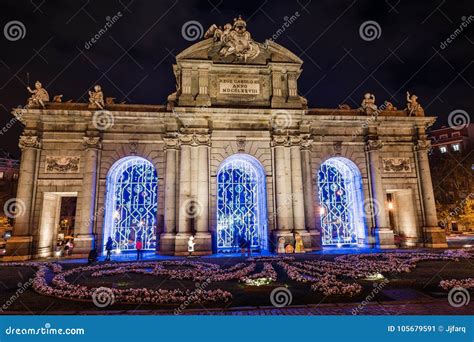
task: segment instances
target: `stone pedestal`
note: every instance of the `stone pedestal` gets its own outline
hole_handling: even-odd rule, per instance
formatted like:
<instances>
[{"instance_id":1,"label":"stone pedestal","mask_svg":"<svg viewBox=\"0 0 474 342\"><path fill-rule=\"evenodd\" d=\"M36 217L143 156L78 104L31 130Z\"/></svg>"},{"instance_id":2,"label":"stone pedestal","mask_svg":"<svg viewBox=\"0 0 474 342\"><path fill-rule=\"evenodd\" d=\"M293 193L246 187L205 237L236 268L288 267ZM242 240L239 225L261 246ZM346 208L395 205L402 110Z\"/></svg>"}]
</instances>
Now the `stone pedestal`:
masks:
<instances>
[{"instance_id":1,"label":"stone pedestal","mask_svg":"<svg viewBox=\"0 0 474 342\"><path fill-rule=\"evenodd\" d=\"M73 254L71 254L75 257L86 257L90 254L89 253L95 244L95 236L92 234L86 234L82 235L80 234L74 238L74 243Z\"/></svg>"},{"instance_id":2,"label":"stone pedestal","mask_svg":"<svg viewBox=\"0 0 474 342\"><path fill-rule=\"evenodd\" d=\"M310 250L313 251L321 250L322 249L321 240L321 235L319 231L314 230L310 230L308 234L309 234L310 241L311 245ZM306 243L305 245L305 249L309 249L306 247Z\"/></svg>"},{"instance_id":3,"label":"stone pedestal","mask_svg":"<svg viewBox=\"0 0 474 342\"><path fill-rule=\"evenodd\" d=\"M159 250L160 254L165 255L174 255L175 253L175 247L176 241L175 243L176 237L175 239L176 235L173 231L173 233L163 233L160 235L159 246Z\"/></svg>"},{"instance_id":4,"label":"stone pedestal","mask_svg":"<svg viewBox=\"0 0 474 342\"><path fill-rule=\"evenodd\" d=\"M378 248L383 249L392 249L396 248L396 246L394 240L394 234L392 230L391 229L383 228L376 228L375 232L376 236L376 244Z\"/></svg>"},{"instance_id":5,"label":"stone pedestal","mask_svg":"<svg viewBox=\"0 0 474 342\"><path fill-rule=\"evenodd\" d=\"M188 249L188 243L189 237L192 235L189 233L177 233L175 237L175 242L174 255L179 256L185 256L189 254Z\"/></svg>"},{"instance_id":6,"label":"stone pedestal","mask_svg":"<svg viewBox=\"0 0 474 342\"><path fill-rule=\"evenodd\" d=\"M195 241L195 251L192 255L208 255L212 254L212 237L210 233L208 232L198 232L197 234L196 232L194 243Z\"/></svg>"},{"instance_id":7,"label":"stone pedestal","mask_svg":"<svg viewBox=\"0 0 474 342\"><path fill-rule=\"evenodd\" d=\"M434 248L447 248L446 235L446 234L445 230L440 228L441 227L426 227L426 226L422 229L424 229L424 245L425 247Z\"/></svg>"},{"instance_id":8,"label":"stone pedestal","mask_svg":"<svg viewBox=\"0 0 474 342\"><path fill-rule=\"evenodd\" d=\"M32 256L32 243L33 239L31 235L18 236L20 235L15 235L8 239L6 249L6 253L1 260L6 262L9 261L20 261L29 260Z\"/></svg>"}]
</instances>

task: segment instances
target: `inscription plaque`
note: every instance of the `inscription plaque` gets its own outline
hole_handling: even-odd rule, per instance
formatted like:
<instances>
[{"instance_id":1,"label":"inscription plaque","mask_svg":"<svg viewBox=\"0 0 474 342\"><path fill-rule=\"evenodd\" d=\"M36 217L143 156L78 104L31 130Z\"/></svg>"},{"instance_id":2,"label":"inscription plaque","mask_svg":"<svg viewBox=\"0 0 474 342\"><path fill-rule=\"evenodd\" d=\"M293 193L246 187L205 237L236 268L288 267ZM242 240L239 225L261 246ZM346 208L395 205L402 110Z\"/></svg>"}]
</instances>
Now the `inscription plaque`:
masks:
<instances>
[{"instance_id":1,"label":"inscription plaque","mask_svg":"<svg viewBox=\"0 0 474 342\"><path fill-rule=\"evenodd\" d=\"M219 79L219 93L225 95L260 95L260 82L258 78L240 78L224 77Z\"/></svg>"}]
</instances>

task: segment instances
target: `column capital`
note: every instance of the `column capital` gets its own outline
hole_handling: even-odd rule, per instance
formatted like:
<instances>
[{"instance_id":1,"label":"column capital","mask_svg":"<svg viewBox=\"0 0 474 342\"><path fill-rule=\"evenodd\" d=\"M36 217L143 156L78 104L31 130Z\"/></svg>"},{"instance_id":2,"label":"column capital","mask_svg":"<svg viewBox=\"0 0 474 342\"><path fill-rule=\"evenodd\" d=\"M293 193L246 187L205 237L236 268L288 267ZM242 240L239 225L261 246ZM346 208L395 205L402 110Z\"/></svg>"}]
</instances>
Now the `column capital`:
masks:
<instances>
[{"instance_id":1,"label":"column capital","mask_svg":"<svg viewBox=\"0 0 474 342\"><path fill-rule=\"evenodd\" d=\"M291 143L288 135L274 135L272 138L272 139L271 143L273 147L282 146L290 146Z\"/></svg>"},{"instance_id":2,"label":"column capital","mask_svg":"<svg viewBox=\"0 0 474 342\"><path fill-rule=\"evenodd\" d=\"M29 148L40 149L41 147L41 142L39 137L38 136L30 135L21 135L19 141L19 146L21 150L23 150Z\"/></svg>"},{"instance_id":3,"label":"column capital","mask_svg":"<svg viewBox=\"0 0 474 342\"><path fill-rule=\"evenodd\" d=\"M205 145L209 146L210 142L210 136L207 134L198 134L194 133L192 134L181 134L179 137L179 141L181 145L193 145L191 146Z\"/></svg>"},{"instance_id":4,"label":"column capital","mask_svg":"<svg viewBox=\"0 0 474 342\"><path fill-rule=\"evenodd\" d=\"M431 147L431 141L429 140L419 140L415 142L415 150L418 151L428 151Z\"/></svg>"},{"instance_id":5,"label":"column capital","mask_svg":"<svg viewBox=\"0 0 474 342\"><path fill-rule=\"evenodd\" d=\"M101 149L102 147L101 137L92 137L86 136L84 137L83 138L83 146L85 150L94 149Z\"/></svg>"},{"instance_id":6,"label":"column capital","mask_svg":"<svg viewBox=\"0 0 474 342\"><path fill-rule=\"evenodd\" d=\"M301 146L303 140L301 136L289 136L289 145L294 146Z\"/></svg>"},{"instance_id":7,"label":"column capital","mask_svg":"<svg viewBox=\"0 0 474 342\"><path fill-rule=\"evenodd\" d=\"M163 139L165 146L165 148L166 150L171 149L178 149L180 144L179 144L180 142L178 138L176 137L168 137Z\"/></svg>"},{"instance_id":8,"label":"column capital","mask_svg":"<svg viewBox=\"0 0 474 342\"><path fill-rule=\"evenodd\" d=\"M365 149L370 152L371 151L375 151L381 149L383 144L381 140L377 139L370 139L366 141Z\"/></svg>"},{"instance_id":9,"label":"column capital","mask_svg":"<svg viewBox=\"0 0 474 342\"><path fill-rule=\"evenodd\" d=\"M303 151L311 151L312 149L312 144L314 140L312 139L311 138L310 134L303 134L302 136L301 134L302 141L300 145L300 149Z\"/></svg>"}]
</instances>

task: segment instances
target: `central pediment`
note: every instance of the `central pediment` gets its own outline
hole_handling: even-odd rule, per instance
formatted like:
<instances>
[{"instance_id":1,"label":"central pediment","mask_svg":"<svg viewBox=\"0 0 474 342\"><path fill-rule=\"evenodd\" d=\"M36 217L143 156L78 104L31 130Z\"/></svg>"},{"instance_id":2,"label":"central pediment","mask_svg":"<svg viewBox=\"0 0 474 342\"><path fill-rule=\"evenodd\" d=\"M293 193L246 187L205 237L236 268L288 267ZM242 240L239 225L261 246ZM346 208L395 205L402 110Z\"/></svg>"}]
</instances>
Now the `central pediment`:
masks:
<instances>
[{"instance_id":1,"label":"central pediment","mask_svg":"<svg viewBox=\"0 0 474 342\"><path fill-rule=\"evenodd\" d=\"M297 56L282 46L270 40L261 43L254 41L246 28L246 22L240 17L232 24L226 24L222 27L213 24L205 34L205 39L189 47L176 56L176 63L173 67L176 79L176 92L170 95L168 99L169 106L205 106L260 107L301 109L306 107L306 100L298 95L297 81L301 73L302 60Z\"/></svg>"},{"instance_id":2,"label":"central pediment","mask_svg":"<svg viewBox=\"0 0 474 342\"><path fill-rule=\"evenodd\" d=\"M222 50L222 43L218 42L216 43L211 37L195 44L184 50L176 56L176 60L210 60L215 63L242 64L254 64L265 65L270 62L287 63L302 65L303 61L293 53L284 47L272 41L267 41L264 43L256 43L260 49L259 55L252 59L244 60L239 58L235 55L222 56L219 52Z\"/></svg>"}]
</instances>

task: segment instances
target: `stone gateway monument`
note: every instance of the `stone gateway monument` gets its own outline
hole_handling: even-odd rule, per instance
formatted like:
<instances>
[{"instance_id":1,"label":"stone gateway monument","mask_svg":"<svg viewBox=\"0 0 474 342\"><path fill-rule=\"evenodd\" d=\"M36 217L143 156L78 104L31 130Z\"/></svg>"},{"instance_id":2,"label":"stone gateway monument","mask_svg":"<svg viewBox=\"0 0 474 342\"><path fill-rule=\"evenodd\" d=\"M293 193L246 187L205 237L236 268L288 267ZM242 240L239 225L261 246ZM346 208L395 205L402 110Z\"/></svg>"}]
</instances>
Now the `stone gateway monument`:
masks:
<instances>
[{"instance_id":1,"label":"stone gateway monument","mask_svg":"<svg viewBox=\"0 0 474 342\"><path fill-rule=\"evenodd\" d=\"M297 87L303 60L272 40L261 43L253 40L245 21L239 17L229 24L211 26L204 39L178 54L173 69L176 80L176 91L169 95L167 105L116 104L98 84L90 93L90 103L61 102L60 97L51 103L47 96L32 100L24 109L16 109L12 112L25 126L19 143L22 153L17 199L18 210L4 260L15 260L62 255L61 247L66 240L73 240L72 256L85 256L94 246L104 254L106 241L111 237L115 253L133 252L138 240L145 250L167 255L188 255L188 240L194 236L194 255L236 252L248 247L254 252L282 252L296 241L300 252L339 247L368 247L388 249L398 247L446 247L445 232L438 225L427 153L431 146L424 130L435 122L435 117L426 116L416 96L410 94L406 108L398 110L389 102L377 104L374 94L360 94L361 107L352 109L346 104L333 108L310 108ZM65 218L64 203L75 203L72 214Z\"/></svg>"}]
</instances>

